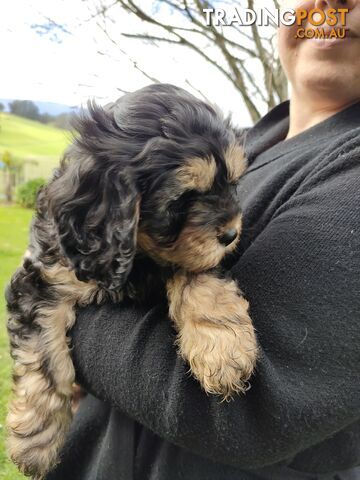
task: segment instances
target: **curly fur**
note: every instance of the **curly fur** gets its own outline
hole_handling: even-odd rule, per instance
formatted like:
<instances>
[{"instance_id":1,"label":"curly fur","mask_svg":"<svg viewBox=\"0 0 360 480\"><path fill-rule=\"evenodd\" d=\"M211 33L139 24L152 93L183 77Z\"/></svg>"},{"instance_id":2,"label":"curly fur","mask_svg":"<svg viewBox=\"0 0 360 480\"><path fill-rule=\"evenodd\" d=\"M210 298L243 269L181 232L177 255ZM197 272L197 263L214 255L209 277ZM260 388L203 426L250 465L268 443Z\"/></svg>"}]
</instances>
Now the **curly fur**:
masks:
<instances>
[{"instance_id":1,"label":"curly fur","mask_svg":"<svg viewBox=\"0 0 360 480\"><path fill-rule=\"evenodd\" d=\"M236 182L245 170L240 134L220 112L182 90L170 85L152 85L122 98L104 109L93 104L77 121L77 135L52 179L38 196L37 209L32 225L29 253L13 277L6 293L9 314L8 329L14 366L14 394L7 421L9 454L22 472L40 480L56 463L71 421L72 384L75 377L67 334L75 322L75 307L107 301L119 302L124 296L140 302L155 301L167 292L170 314L179 333L178 342L179 350L206 391L229 396L232 392L245 390L245 380L251 375L256 359L256 343L254 331L247 313L248 306L233 281L222 279L215 269L226 255L234 250L241 231L241 217L235 194ZM226 294L215 310L202 296L209 298L222 288Z\"/></svg>"}]
</instances>

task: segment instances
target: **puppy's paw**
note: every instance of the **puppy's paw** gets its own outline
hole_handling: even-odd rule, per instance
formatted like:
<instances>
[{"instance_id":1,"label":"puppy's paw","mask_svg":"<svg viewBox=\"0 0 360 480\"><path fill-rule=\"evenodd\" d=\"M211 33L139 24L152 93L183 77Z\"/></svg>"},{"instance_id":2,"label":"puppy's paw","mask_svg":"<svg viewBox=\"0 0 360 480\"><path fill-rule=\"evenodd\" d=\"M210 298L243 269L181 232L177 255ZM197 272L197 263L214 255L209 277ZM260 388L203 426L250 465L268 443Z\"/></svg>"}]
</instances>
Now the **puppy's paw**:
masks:
<instances>
[{"instance_id":1,"label":"puppy's paw","mask_svg":"<svg viewBox=\"0 0 360 480\"><path fill-rule=\"evenodd\" d=\"M206 274L202 274L195 277L189 282L183 284L181 298L176 310L179 332L177 341L180 354L189 363L191 371L201 384L206 392L222 395L225 400L231 398L232 394L246 391L248 387L247 382L254 370L257 356L257 344L255 331L248 313L248 303L242 296L235 282L221 279Z\"/></svg>"}]
</instances>

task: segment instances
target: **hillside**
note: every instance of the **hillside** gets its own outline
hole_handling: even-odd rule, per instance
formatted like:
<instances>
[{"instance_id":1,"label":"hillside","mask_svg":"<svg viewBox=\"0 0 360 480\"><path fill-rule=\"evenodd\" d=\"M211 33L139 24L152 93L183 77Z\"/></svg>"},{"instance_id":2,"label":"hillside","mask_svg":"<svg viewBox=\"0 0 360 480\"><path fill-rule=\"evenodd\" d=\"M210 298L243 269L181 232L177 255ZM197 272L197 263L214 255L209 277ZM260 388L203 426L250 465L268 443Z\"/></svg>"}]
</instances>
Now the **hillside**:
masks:
<instances>
[{"instance_id":1,"label":"hillside","mask_svg":"<svg viewBox=\"0 0 360 480\"><path fill-rule=\"evenodd\" d=\"M2 154L6 149L15 157L24 159L28 161L25 166L25 175L26 179L42 176L43 177L48 177L52 170L58 163L61 156L64 150L69 143L71 138L69 132L31 120L5 113L0 113L0 159Z\"/></svg>"}]
</instances>

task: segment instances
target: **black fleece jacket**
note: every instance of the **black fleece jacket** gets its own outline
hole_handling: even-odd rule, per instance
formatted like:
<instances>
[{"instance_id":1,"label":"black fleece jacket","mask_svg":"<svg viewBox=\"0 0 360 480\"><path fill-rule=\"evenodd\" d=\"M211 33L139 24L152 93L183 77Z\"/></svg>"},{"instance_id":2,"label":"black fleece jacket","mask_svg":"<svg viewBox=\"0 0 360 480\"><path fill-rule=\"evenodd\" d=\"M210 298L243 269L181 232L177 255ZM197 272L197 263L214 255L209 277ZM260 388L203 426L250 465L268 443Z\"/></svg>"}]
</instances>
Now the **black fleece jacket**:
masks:
<instances>
[{"instance_id":1,"label":"black fleece jacket","mask_svg":"<svg viewBox=\"0 0 360 480\"><path fill-rule=\"evenodd\" d=\"M47 478L74 480L214 480L316 478L334 478L334 472L360 466L360 102L287 141L289 105L286 101L267 114L247 135L246 145L249 167L239 186L238 193L244 216L243 232L237 260L231 271L251 304L251 315L257 331L261 355L250 391L228 403L222 403L214 396L207 396L195 380L187 374L187 365L177 356L174 344L175 335L164 306L159 305L149 310L121 305L91 306L80 312L73 333L73 357L80 381L91 394L83 402L76 416L59 467ZM360 478L360 470L355 470L337 478Z\"/></svg>"}]
</instances>

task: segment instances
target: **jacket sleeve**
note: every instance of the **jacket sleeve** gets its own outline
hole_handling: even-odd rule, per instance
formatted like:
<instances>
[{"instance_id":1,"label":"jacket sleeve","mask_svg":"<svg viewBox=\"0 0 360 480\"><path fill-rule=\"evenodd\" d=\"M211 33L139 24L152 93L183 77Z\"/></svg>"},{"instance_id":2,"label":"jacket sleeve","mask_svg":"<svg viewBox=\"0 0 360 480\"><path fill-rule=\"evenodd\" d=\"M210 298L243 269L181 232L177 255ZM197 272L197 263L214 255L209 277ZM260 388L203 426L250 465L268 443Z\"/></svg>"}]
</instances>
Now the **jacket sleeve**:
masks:
<instances>
[{"instance_id":1,"label":"jacket sleeve","mask_svg":"<svg viewBox=\"0 0 360 480\"><path fill-rule=\"evenodd\" d=\"M268 225L245 252L233 269L233 273L250 302L251 314L257 330L261 356L249 392L226 403L213 396L207 396L187 373L187 367L177 355L174 345L175 335L163 305L147 311L138 307L117 305L91 306L80 312L73 334L73 357L80 381L93 394L124 412L168 441L212 460L245 468L256 468L289 458L329 437L357 420L359 416L360 314L360 204L358 200L360 152L356 151L314 173L277 212Z\"/></svg>"}]
</instances>

